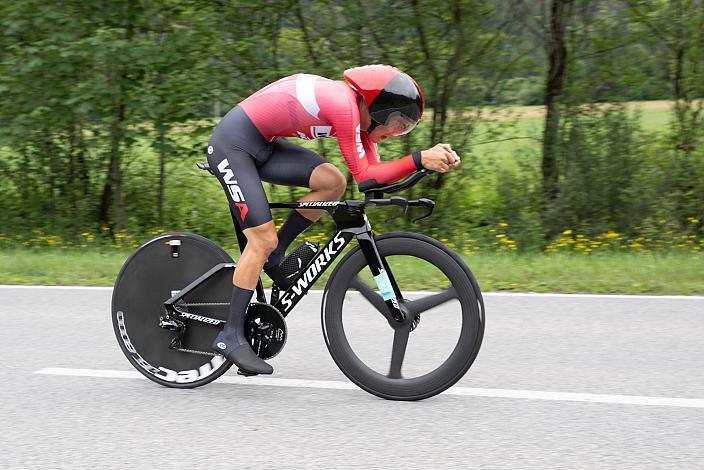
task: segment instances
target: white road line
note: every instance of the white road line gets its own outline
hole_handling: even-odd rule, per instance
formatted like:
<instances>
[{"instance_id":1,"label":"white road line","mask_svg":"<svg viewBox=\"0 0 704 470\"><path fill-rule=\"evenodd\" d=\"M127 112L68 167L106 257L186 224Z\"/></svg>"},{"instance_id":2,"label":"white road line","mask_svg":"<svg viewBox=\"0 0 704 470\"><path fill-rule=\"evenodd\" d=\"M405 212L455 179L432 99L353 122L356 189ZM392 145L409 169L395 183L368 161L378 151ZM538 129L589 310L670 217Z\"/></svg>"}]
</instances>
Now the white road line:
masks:
<instances>
[{"instance_id":1,"label":"white road line","mask_svg":"<svg viewBox=\"0 0 704 470\"><path fill-rule=\"evenodd\" d=\"M704 409L704 399L597 394L520 390L455 387L442 393L445 395L470 396L513 399L582 402L629 405L663 406ZM328 389L335 390L359 390L351 382L253 377L223 376L217 379L217 383L226 383L242 385L259 386L306 388ZM114 378L123 379L147 379L143 375L135 371L102 370L61 368L43 368L34 374L80 377Z\"/></svg>"},{"instance_id":2,"label":"white road line","mask_svg":"<svg viewBox=\"0 0 704 470\"><path fill-rule=\"evenodd\" d=\"M639 295L617 294L585 294L551 293L515 292L484 292L483 297L517 297L572 298L592 298L615 299L629 299L633 300L637 299L648 300L704 300L704 296L694 295ZM112 291L113 287L83 286L52 286L30 285L0 285L0 289L42 289L65 290L99 290ZM432 291L403 291L409 295L428 295L438 292ZM322 294L323 290L310 290L309 293L318 294ZM359 292L353 291L356 295ZM269 292L268 288L265 292Z\"/></svg>"}]
</instances>

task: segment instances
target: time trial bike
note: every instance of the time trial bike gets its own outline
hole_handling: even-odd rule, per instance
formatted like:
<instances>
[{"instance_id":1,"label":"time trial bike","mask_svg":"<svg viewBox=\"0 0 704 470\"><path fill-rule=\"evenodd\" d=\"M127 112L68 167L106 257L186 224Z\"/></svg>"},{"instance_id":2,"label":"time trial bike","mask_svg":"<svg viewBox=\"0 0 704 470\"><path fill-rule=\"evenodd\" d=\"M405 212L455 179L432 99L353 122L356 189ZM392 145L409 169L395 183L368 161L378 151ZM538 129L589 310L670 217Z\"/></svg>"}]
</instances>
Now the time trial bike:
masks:
<instances>
[{"instance_id":1,"label":"time trial bike","mask_svg":"<svg viewBox=\"0 0 704 470\"><path fill-rule=\"evenodd\" d=\"M374 183L359 185L365 200L271 203L271 209L317 208L327 210L338 228L323 248L307 242L295 249L282 263L281 270L289 279L288 287L273 286L268 297L260 278L255 296L246 313L246 335L254 351L265 360L281 352L287 340L286 318L320 277L346 251L331 273L323 291L321 313L323 337L331 356L343 374L363 390L389 400L421 400L441 393L463 377L475 360L483 339L485 311L480 288L466 263L446 245L429 236L405 231L375 235L366 214L367 209L393 206L404 209L419 207L427 211L413 222L431 215L435 202L426 198L409 200L400 196L383 197L410 188L429 173L421 169L397 184L381 185ZM146 377L167 387L192 388L207 384L224 374L233 364L209 348L226 321L232 289L232 275L237 266L228 253L208 239L194 233L172 232L158 236L139 247L125 262L117 278L112 299L112 321L119 345L131 364ZM247 244L232 207L231 214L240 250ZM213 173L207 163L198 163L199 168ZM358 243L350 249L344 250L353 239Z\"/></svg>"}]
</instances>

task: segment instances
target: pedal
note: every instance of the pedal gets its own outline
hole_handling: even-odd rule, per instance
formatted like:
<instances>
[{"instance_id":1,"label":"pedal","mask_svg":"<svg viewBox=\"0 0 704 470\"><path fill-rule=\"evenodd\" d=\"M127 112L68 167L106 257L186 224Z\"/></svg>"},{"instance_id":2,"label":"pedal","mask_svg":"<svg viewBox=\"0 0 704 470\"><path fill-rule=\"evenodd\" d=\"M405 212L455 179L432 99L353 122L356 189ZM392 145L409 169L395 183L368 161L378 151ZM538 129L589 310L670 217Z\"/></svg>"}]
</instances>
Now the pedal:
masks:
<instances>
[{"instance_id":1,"label":"pedal","mask_svg":"<svg viewBox=\"0 0 704 470\"><path fill-rule=\"evenodd\" d=\"M270 304L275 305L278 301L280 293L280 291L279 287L275 284L272 286L271 293Z\"/></svg>"},{"instance_id":2,"label":"pedal","mask_svg":"<svg viewBox=\"0 0 704 470\"><path fill-rule=\"evenodd\" d=\"M238 369L237 372L238 375L241 375L247 377L259 375L259 374L247 372L240 369Z\"/></svg>"}]
</instances>

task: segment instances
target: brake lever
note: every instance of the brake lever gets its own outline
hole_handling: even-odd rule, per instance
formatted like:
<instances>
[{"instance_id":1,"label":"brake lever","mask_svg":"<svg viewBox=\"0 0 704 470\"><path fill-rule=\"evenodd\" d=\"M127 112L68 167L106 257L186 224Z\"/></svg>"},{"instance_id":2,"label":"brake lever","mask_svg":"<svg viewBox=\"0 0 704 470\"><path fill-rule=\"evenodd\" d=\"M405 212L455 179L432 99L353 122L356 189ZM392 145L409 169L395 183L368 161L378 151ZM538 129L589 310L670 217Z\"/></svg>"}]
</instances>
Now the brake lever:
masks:
<instances>
[{"instance_id":1,"label":"brake lever","mask_svg":"<svg viewBox=\"0 0 704 470\"><path fill-rule=\"evenodd\" d=\"M407 211L409 204L408 200L402 197L398 196L393 196L389 198L389 200L391 205L396 205L402 207L404 207L404 214L406 210Z\"/></svg>"},{"instance_id":2,"label":"brake lever","mask_svg":"<svg viewBox=\"0 0 704 470\"><path fill-rule=\"evenodd\" d=\"M429 207L429 211L425 214L422 216L412 220L412 223L417 223L418 221L431 216L433 212L435 204L433 200L426 198L419 198L418 201L423 203L424 204Z\"/></svg>"},{"instance_id":3,"label":"brake lever","mask_svg":"<svg viewBox=\"0 0 704 470\"><path fill-rule=\"evenodd\" d=\"M387 223L393 220L404 216L407 214L409 205L408 200L402 197L398 196L393 196L389 198L389 200L391 205L395 205L401 207L404 209L402 213L396 215L389 218L385 219L384 223Z\"/></svg>"}]
</instances>

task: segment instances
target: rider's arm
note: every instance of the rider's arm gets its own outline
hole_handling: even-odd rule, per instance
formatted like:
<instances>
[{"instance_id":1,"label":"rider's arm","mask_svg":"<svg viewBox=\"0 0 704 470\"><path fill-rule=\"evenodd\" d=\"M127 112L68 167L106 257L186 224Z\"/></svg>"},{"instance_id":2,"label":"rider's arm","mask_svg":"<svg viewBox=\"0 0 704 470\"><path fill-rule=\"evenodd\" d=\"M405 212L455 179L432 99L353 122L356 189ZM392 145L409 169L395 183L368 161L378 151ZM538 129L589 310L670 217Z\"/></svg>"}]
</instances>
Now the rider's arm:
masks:
<instances>
[{"instance_id":1,"label":"rider's arm","mask_svg":"<svg viewBox=\"0 0 704 470\"><path fill-rule=\"evenodd\" d=\"M367 133L361 133L362 141L366 156L367 166L364 179L356 180L359 182L374 180L380 184L392 183L401 179L407 176L415 171L423 168L421 163L420 152L415 153L393 161L385 162L380 161L377 145L370 140Z\"/></svg>"},{"instance_id":2,"label":"rider's arm","mask_svg":"<svg viewBox=\"0 0 704 470\"><path fill-rule=\"evenodd\" d=\"M339 118L334 123L341 152L356 182L360 183L373 180L380 184L392 183L409 175L420 168L420 155L410 155L394 161L381 162L375 144L370 141L366 132L360 133L359 112L352 106L349 114L346 119Z\"/></svg>"}]
</instances>

